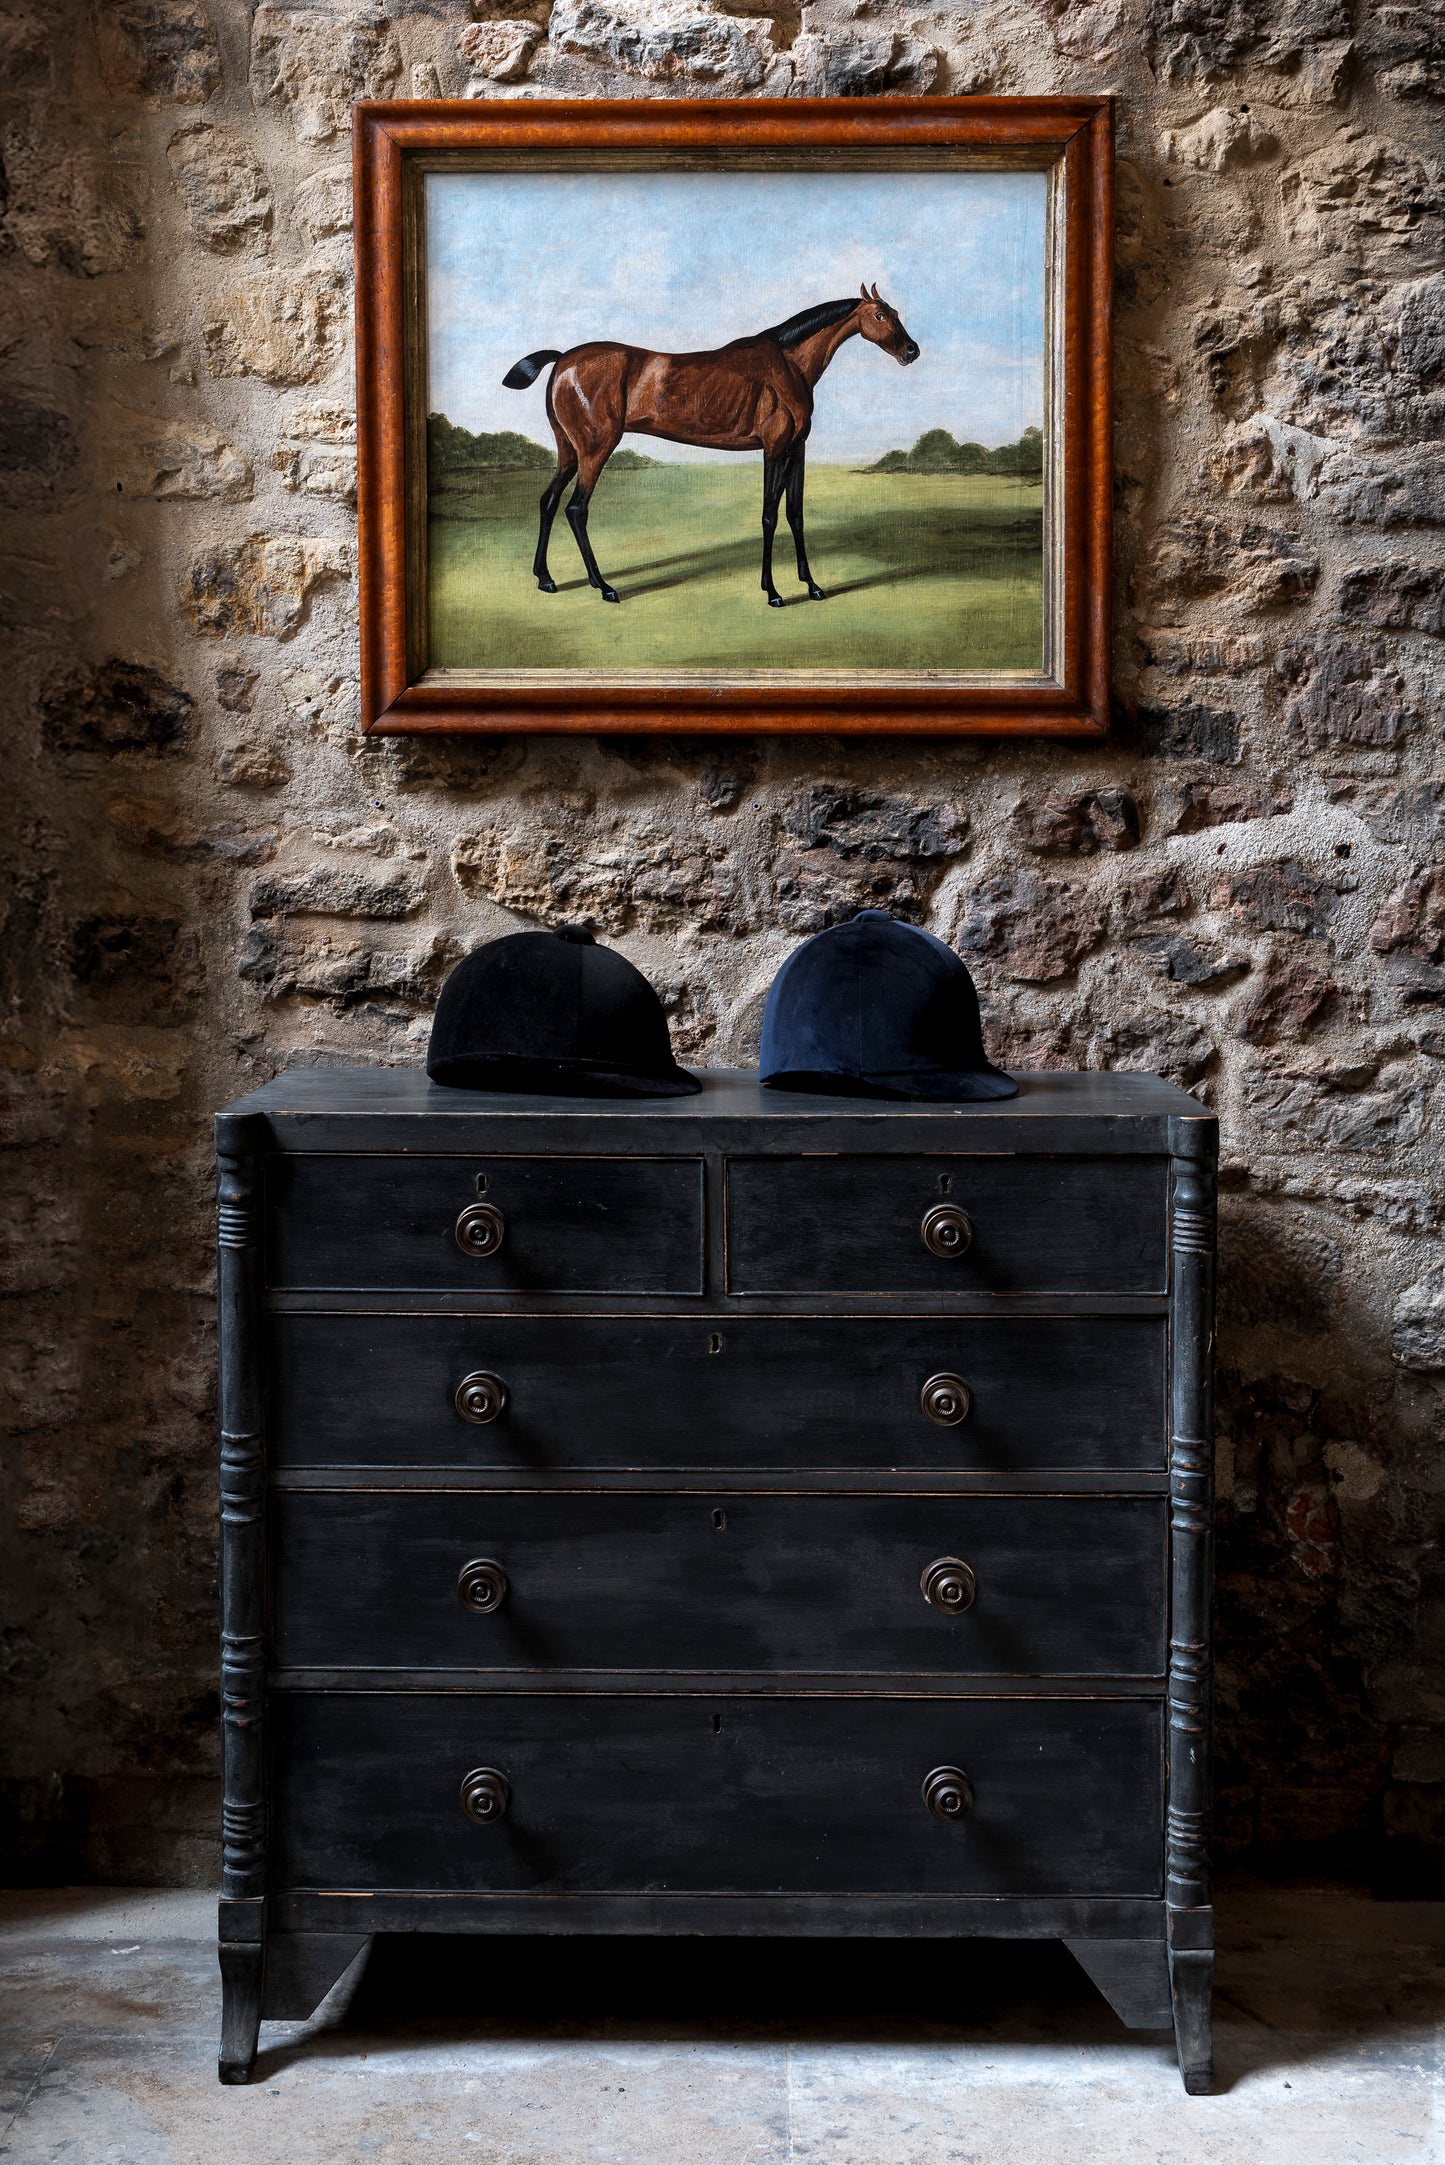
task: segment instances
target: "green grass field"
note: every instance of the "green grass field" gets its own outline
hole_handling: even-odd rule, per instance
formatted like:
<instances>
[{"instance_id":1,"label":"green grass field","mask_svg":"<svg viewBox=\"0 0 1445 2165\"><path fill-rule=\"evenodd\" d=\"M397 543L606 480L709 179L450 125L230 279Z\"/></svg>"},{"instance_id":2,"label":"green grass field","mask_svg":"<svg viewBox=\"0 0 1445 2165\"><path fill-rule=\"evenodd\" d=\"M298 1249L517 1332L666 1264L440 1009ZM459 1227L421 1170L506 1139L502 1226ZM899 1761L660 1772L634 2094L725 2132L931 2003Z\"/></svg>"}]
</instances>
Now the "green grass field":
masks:
<instances>
[{"instance_id":1,"label":"green grass field","mask_svg":"<svg viewBox=\"0 0 1445 2165\"><path fill-rule=\"evenodd\" d=\"M590 535L601 567L623 599L610 606L588 587L570 530L559 513L548 553L558 592L543 596L530 575L543 475L496 471L483 487L434 499L429 526L432 667L458 670L588 669L1037 670L1042 666L1042 491L1038 483L993 476L868 475L825 464L808 469L806 503L808 554L827 601L811 603L796 582L791 536L780 518L773 569L785 608L769 609L759 588L761 460L741 458L729 465L665 465L638 472L604 472L590 510Z\"/></svg>"}]
</instances>

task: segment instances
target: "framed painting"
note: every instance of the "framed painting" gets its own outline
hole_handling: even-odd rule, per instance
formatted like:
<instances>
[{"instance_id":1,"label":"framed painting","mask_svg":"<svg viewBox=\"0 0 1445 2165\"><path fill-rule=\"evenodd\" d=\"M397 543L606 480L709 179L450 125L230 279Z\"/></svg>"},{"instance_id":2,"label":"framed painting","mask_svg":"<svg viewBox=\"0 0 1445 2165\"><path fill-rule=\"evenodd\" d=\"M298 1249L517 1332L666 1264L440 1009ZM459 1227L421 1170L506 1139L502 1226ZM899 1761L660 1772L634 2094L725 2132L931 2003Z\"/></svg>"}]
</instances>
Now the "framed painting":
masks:
<instances>
[{"instance_id":1,"label":"framed painting","mask_svg":"<svg viewBox=\"0 0 1445 2165\"><path fill-rule=\"evenodd\" d=\"M361 642L365 727L378 732L882 732L1101 736L1107 730L1111 519L1110 356L1112 113L1108 98L808 101L362 103L355 112Z\"/></svg>"}]
</instances>

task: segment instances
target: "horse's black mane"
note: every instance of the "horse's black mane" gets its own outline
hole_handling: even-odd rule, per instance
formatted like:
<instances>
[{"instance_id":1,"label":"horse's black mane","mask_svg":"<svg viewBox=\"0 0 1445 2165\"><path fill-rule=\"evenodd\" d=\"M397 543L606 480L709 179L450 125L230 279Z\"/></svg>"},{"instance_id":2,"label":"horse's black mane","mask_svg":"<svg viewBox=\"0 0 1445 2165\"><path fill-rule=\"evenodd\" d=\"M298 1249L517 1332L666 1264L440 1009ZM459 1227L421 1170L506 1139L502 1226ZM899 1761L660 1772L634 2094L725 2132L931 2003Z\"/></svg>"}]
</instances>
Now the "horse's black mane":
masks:
<instances>
[{"instance_id":1,"label":"horse's black mane","mask_svg":"<svg viewBox=\"0 0 1445 2165\"><path fill-rule=\"evenodd\" d=\"M860 304L856 297L821 303L800 311L783 322L753 336L770 339L786 350L799 344L821 330L838 324Z\"/></svg>"}]
</instances>

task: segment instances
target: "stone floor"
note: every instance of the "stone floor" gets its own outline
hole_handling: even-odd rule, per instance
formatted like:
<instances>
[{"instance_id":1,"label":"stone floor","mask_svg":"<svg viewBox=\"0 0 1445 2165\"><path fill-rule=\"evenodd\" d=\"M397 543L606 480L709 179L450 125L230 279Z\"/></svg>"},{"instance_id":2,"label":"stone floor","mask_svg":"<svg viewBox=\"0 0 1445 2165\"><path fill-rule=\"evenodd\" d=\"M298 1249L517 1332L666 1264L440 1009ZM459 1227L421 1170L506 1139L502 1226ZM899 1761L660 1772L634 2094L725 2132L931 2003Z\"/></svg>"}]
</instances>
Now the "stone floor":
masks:
<instances>
[{"instance_id":1,"label":"stone floor","mask_svg":"<svg viewBox=\"0 0 1445 2165\"><path fill-rule=\"evenodd\" d=\"M1185 2098L1166 2036L1124 2032L1059 1946L552 1941L382 1941L306 2025L266 2025L254 2086L222 2090L214 2076L217 2000L212 1901L193 1893L74 1889L0 1895L0 2156L34 2165L434 2165L969 2165L1127 2165L1158 2160L1259 2165L1445 2165L1442 2028L1445 2017L1445 1904L1394 1905L1345 1894L1236 1891L1222 1903L1216 2096Z\"/></svg>"}]
</instances>

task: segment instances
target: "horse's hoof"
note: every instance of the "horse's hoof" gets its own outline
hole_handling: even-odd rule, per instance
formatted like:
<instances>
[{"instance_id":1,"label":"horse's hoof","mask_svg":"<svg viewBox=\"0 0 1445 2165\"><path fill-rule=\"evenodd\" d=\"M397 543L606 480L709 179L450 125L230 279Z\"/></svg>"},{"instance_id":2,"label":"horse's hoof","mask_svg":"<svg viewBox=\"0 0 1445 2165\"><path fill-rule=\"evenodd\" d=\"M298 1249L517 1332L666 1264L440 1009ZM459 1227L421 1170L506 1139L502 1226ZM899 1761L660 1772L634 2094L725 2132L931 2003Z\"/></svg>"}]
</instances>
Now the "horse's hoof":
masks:
<instances>
[{"instance_id":1,"label":"horse's hoof","mask_svg":"<svg viewBox=\"0 0 1445 2165\"><path fill-rule=\"evenodd\" d=\"M808 590L809 598L815 601L820 601L827 598L825 591L816 585L810 585Z\"/></svg>"},{"instance_id":2,"label":"horse's hoof","mask_svg":"<svg viewBox=\"0 0 1445 2165\"><path fill-rule=\"evenodd\" d=\"M618 592L608 585L603 585L601 589L602 598L606 602L619 603L621 598Z\"/></svg>"},{"instance_id":3,"label":"horse's hoof","mask_svg":"<svg viewBox=\"0 0 1445 2165\"><path fill-rule=\"evenodd\" d=\"M773 594L768 597L768 606L772 608L782 608L784 605L781 597L777 594Z\"/></svg>"},{"instance_id":4,"label":"horse's hoof","mask_svg":"<svg viewBox=\"0 0 1445 2165\"><path fill-rule=\"evenodd\" d=\"M550 577L538 578L538 590L549 594L557 591L556 583Z\"/></svg>"}]
</instances>

